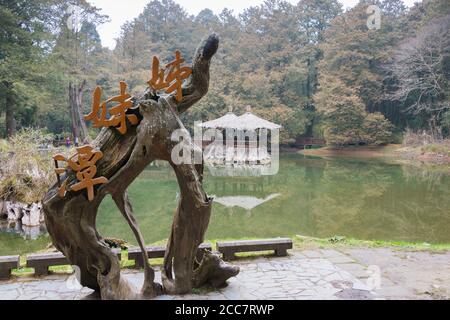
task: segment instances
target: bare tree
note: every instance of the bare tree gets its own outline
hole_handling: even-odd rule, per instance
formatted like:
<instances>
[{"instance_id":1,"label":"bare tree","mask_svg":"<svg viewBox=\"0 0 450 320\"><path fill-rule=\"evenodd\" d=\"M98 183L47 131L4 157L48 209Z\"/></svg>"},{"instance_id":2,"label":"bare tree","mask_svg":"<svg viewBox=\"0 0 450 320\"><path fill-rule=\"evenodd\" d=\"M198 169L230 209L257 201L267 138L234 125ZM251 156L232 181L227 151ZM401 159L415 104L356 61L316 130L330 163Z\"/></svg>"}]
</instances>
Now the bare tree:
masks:
<instances>
[{"instance_id":1,"label":"bare tree","mask_svg":"<svg viewBox=\"0 0 450 320\"><path fill-rule=\"evenodd\" d=\"M420 29L415 36L407 39L401 44L395 54L392 62L385 67L394 80L394 92L388 94L388 99L395 101L402 101L408 104L407 112L417 115L420 114L430 114L434 122L439 118L441 113L449 109L450 105L449 97L450 55L450 15L435 19Z\"/></svg>"}]
</instances>

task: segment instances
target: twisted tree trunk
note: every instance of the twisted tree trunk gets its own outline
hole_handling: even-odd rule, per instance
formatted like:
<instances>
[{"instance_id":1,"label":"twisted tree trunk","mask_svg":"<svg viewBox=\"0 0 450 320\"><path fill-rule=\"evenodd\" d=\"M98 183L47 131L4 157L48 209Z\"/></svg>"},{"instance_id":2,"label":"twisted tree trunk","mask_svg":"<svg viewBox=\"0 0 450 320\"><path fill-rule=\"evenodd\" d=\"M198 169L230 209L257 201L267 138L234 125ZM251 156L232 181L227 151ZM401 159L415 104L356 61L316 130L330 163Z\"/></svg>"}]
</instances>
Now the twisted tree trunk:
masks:
<instances>
[{"instance_id":1,"label":"twisted tree trunk","mask_svg":"<svg viewBox=\"0 0 450 320\"><path fill-rule=\"evenodd\" d=\"M103 299L129 299L156 296L164 290L169 293L187 293L195 286L208 283L217 286L223 285L228 278L237 274L240 269L220 262L217 257L213 258L211 253L206 252L201 262L195 262L197 248L202 242L210 218L212 199L208 198L202 187L202 165L174 164L171 159L172 150L178 142L171 140L172 133L179 129L185 130L179 115L201 99L208 91L210 61L217 50L219 41L217 36L213 34L201 43L193 62L191 80L183 89L183 99L179 103L173 94L165 97L155 97L149 90L141 97L135 99L135 108L128 110L139 116L140 122L136 128L129 125L126 135L122 135L114 128L103 128L92 145L103 152L103 157L97 163L97 175L109 178L107 183L97 187L93 201L89 202L84 191L77 192L69 191L63 199L58 194L58 185L54 185L44 198L43 205L47 227L57 249L63 252L72 264L80 268L82 285L99 290ZM120 275L119 261L97 231L95 225L98 207L106 195L110 194L132 229L140 246L144 249L144 241L136 221L133 216L132 209L127 193L127 188L153 160L164 160L169 162L175 171L180 186L181 198L174 220L171 235L167 247L163 273L163 288L154 282L154 271L149 264L146 251L142 250L145 267L145 279L141 293L135 293L128 284ZM68 186L76 182L74 172L67 172ZM188 140L183 141L194 147L193 141Z\"/></svg>"}]
</instances>

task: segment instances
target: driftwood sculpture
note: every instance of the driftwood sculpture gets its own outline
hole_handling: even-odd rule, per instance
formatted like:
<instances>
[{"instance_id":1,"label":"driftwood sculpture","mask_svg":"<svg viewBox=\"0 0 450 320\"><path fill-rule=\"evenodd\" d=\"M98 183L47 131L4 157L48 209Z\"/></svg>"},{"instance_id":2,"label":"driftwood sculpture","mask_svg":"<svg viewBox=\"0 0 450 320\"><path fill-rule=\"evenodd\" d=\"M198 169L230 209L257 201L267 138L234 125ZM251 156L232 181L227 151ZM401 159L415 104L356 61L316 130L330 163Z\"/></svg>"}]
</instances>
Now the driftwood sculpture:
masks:
<instances>
[{"instance_id":1,"label":"driftwood sculpture","mask_svg":"<svg viewBox=\"0 0 450 320\"><path fill-rule=\"evenodd\" d=\"M213 34L203 41L198 49L193 61L191 77L182 88L182 100L177 92L163 96L157 96L150 88L140 97L131 98L134 107L127 109L127 131L123 134L115 127L103 128L91 146L101 152L102 156L96 163L96 175L104 178L104 183L95 185L94 198L88 199L86 190L77 191L70 187L77 183L76 174L69 169L62 176L67 187L65 195L61 197L60 185L56 184L49 190L44 199L43 204L47 228L57 249L64 253L72 265L79 266L81 273L81 284L100 292L102 299L123 299L152 298L161 293L182 294L191 292L192 288L208 284L215 287L223 286L228 278L237 275L239 268L226 264L210 252L205 252L201 261L197 261L197 248L202 243L209 223L212 201L202 188L203 165L180 164L176 165L171 158L172 150L177 143L171 140L172 133L179 129L185 129L179 116L202 98L208 92L210 61L218 49L219 39ZM127 194L127 188L153 160L163 160L169 162L176 174L181 195L167 246L162 273L162 285L154 282L154 269L149 265L143 238L137 223L133 216L132 207ZM133 231L142 250L145 276L144 284L140 293L133 292L132 287L121 277L119 261L96 229L96 218L98 208L104 197L110 194ZM196 148L191 139L184 142Z\"/></svg>"}]
</instances>

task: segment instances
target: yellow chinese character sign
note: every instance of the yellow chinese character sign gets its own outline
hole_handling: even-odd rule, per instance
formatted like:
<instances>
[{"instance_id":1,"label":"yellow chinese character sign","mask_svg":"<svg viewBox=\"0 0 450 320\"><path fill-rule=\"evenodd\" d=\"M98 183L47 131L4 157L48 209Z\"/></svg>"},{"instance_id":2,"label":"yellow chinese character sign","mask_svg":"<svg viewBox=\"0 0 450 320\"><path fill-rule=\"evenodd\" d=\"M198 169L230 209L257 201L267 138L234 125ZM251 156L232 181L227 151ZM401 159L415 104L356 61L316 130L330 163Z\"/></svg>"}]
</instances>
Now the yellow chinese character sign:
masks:
<instances>
[{"instance_id":1,"label":"yellow chinese character sign","mask_svg":"<svg viewBox=\"0 0 450 320\"><path fill-rule=\"evenodd\" d=\"M67 178L61 185L60 176L70 168L76 173L77 183L71 186L70 190L76 192L87 188L88 200L91 201L94 199L94 186L100 184L104 184L108 182L108 179L104 177L95 177L97 173L97 169L96 165L97 161L103 157L103 153L98 150L94 150L92 146L87 145L76 149L78 153L68 159L60 154L54 156L53 158L55 162L56 169L55 170L60 185L59 192L59 197L64 197L66 193L67 183ZM67 163L67 166L63 168L58 168L58 161L62 161Z\"/></svg>"},{"instance_id":2,"label":"yellow chinese character sign","mask_svg":"<svg viewBox=\"0 0 450 320\"><path fill-rule=\"evenodd\" d=\"M149 85L155 92L159 90L166 89L165 92L169 94L177 90L177 93L175 97L178 102L182 102L182 88L183 80L187 79L192 73L192 69L188 67L184 67L180 66L186 61L181 57L181 52L177 50L175 54L175 60L166 65L166 69L160 68L160 62L157 57L153 57L152 72L152 79L148 83ZM167 75L165 73L167 68L169 71Z\"/></svg>"},{"instance_id":3,"label":"yellow chinese character sign","mask_svg":"<svg viewBox=\"0 0 450 320\"><path fill-rule=\"evenodd\" d=\"M97 86L94 92L93 97L92 109L91 113L85 116L85 120L93 122L93 127L97 128L104 127L116 127L119 132L123 135L127 133L127 125L126 120L127 118L132 125L137 125L139 121L136 115L130 114L126 114L127 110L133 106L133 102L131 100L131 95L127 93L126 94L127 84L121 80L120 85L120 95L111 98L105 101L101 102L102 88ZM108 109L108 103L116 103L116 104ZM109 112L109 119L107 117Z\"/></svg>"}]
</instances>

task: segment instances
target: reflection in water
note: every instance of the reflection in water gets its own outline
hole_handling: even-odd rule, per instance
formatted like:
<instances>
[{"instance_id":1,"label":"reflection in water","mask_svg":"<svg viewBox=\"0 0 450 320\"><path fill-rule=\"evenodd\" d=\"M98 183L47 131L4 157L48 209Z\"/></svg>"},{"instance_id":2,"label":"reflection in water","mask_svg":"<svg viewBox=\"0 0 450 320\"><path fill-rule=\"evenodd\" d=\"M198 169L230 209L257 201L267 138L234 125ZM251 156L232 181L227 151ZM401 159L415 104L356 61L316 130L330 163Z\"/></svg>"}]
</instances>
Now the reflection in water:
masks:
<instances>
[{"instance_id":1,"label":"reflection in water","mask_svg":"<svg viewBox=\"0 0 450 320\"><path fill-rule=\"evenodd\" d=\"M47 233L46 225L42 224L41 226L35 226L33 227L22 225L21 221L15 222L0 221L0 233L9 233L17 235L21 237L25 240L34 240L38 239L42 235Z\"/></svg>"},{"instance_id":2,"label":"reflection in water","mask_svg":"<svg viewBox=\"0 0 450 320\"><path fill-rule=\"evenodd\" d=\"M259 178L233 178L207 177L205 181L206 189L220 198L247 195L262 199L268 194L280 194L278 197L255 208L251 219L243 215L235 215L231 218L225 214L226 208L215 205L208 234L211 238L226 237L251 237L290 236L297 234L325 238L337 235L361 239L376 240L445 243L450 243L450 233L448 229L450 222L450 175L431 173L423 168L417 168L371 160L333 159L308 158L296 155L282 157L279 174L273 177Z\"/></svg>"},{"instance_id":3,"label":"reflection in water","mask_svg":"<svg viewBox=\"0 0 450 320\"><path fill-rule=\"evenodd\" d=\"M214 176L207 172L204 177L205 189L216 198L206 239L255 237L260 238L291 236L297 234L323 238L342 236L371 240L382 240L439 243L450 243L450 176L425 169L370 160L332 159L311 158L293 154L281 156L278 175L253 177L249 176L233 177ZM129 192L136 216L147 244L168 238L177 202L178 185L171 169L165 166L153 166L144 172L130 187ZM124 239L133 243L134 237L111 199L107 198L101 205L97 222L100 233L106 236ZM34 241L23 241L22 235L0 232L0 255L11 254L20 251L41 249L51 240L40 237ZM245 214L251 209L251 216Z\"/></svg>"},{"instance_id":4,"label":"reflection in water","mask_svg":"<svg viewBox=\"0 0 450 320\"><path fill-rule=\"evenodd\" d=\"M47 234L45 226L31 228L23 226L19 223L9 223L1 220L0 225L0 256L22 254L33 252L46 248L51 241L49 235Z\"/></svg>"},{"instance_id":5,"label":"reflection in water","mask_svg":"<svg viewBox=\"0 0 450 320\"><path fill-rule=\"evenodd\" d=\"M257 177L270 175L272 171L272 164L237 164L215 165L206 163L206 167L211 175L217 177Z\"/></svg>"},{"instance_id":6,"label":"reflection in water","mask_svg":"<svg viewBox=\"0 0 450 320\"><path fill-rule=\"evenodd\" d=\"M251 216L251 210L266 202L267 202L281 195L279 194L272 194L262 199L251 196L232 196L220 197L212 196L215 202L220 204L231 209L235 207L239 207L247 210L247 215ZM230 209L227 213L231 214L234 212Z\"/></svg>"}]
</instances>

